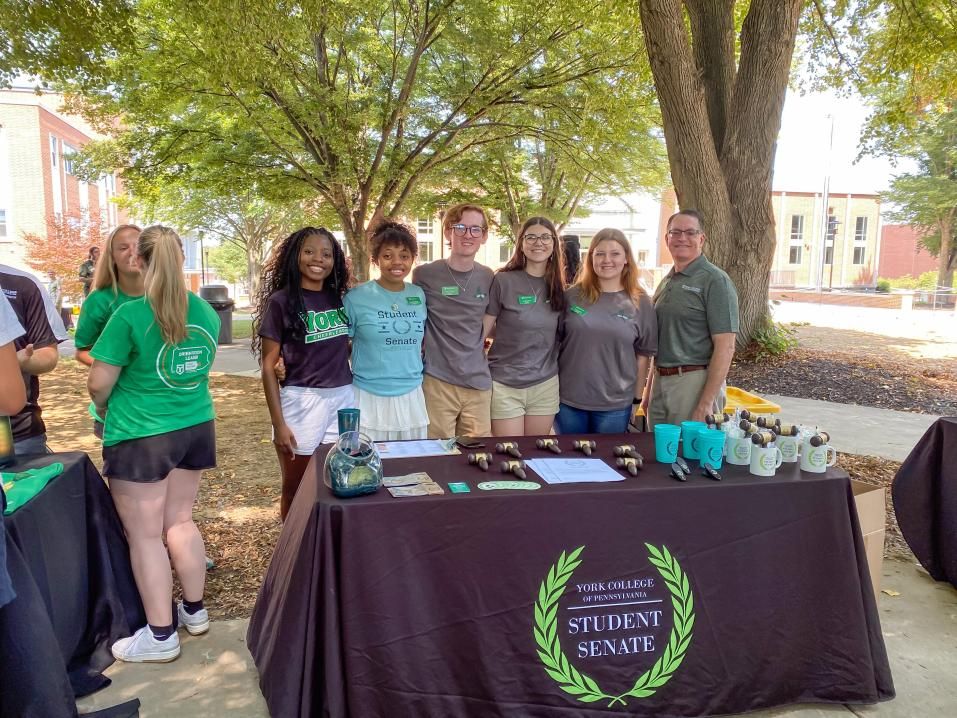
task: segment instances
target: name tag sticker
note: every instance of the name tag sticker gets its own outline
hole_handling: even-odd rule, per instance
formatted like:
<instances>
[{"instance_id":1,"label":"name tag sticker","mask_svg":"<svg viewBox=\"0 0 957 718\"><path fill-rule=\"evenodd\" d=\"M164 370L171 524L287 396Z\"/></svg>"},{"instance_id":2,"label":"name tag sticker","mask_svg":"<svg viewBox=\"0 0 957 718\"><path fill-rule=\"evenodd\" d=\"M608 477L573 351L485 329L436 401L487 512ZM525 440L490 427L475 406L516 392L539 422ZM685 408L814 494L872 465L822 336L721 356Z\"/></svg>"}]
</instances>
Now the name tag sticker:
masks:
<instances>
[{"instance_id":1,"label":"name tag sticker","mask_svg":"<svg viewBox=\"0 0 957 718\"><path fill-rule=\"evenodd\" d=\"M412 305L421 305L421 301L420 297L414 296L410 296L406 298L407 304Z\"/></svg>"},{"instance_id":2,"label":"name tag sticker","mask_svg":"<svg viewBox=\"0 0 957 718\"><path fill-rule=\"evenodd\" d=\"M571 305L570 310L574 313L584 316L588 313L586 309L578 305Z\"/></svg>"},{"instance_id":3,"label":"name tag sticker","mask_svg":"<svg viewBox=\"0 0 957 718\"><path fill-rule=\"evenodd\" d=\"M530 305L536 303L537 299L534 295L518 295L518 304L523 305Z\"/></svg>"},{"instance_id":4,"label":"name tag sticker","mask_svg":"<svg viewBox=\"0 0 957 718\"><path fill-rule=\"evenodd\" d=\"M457 286L442 286L441 291L442 295L447 296L458 296L460 293L460 288Z\"/></svg>"}]
</instances>

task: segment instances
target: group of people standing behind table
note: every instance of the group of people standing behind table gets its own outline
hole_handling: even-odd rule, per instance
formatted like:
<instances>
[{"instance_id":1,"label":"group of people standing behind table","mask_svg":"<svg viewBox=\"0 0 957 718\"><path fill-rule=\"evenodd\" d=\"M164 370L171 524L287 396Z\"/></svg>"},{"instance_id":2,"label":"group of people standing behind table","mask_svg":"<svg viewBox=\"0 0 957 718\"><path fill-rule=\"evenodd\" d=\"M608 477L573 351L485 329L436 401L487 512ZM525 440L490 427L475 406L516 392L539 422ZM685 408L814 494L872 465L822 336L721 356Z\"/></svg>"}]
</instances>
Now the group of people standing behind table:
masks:
<instances>
[{"instance_id":1,"label":"group of people standing behind table","mask_svg":"<svg viewBox=\"0 0 957 718\"><path fill-rule=\"evenodd\" d=\"M449 250L447 258L414 267L419 248L411 228L388 219L371 228L368 248L380 277L352 288L343 250L328 229L305 227L279 243L265 267L255 305L253 347L260 354L264 388L282 475L281 515L285 518L311 455L319 444L336 441L338 409L358 407L361 431L375 441L466 436L563 434L624 433L640 406L651 424L697 420L724 407L724 382L733 354L738 322L737 296L730 278L701 254L706 237L701 215L690 209L670 217L665 238L675 264L651 298L638 283L638 268L625 235L617 229L604 229L594 235L573 284L567 287L561 235L547 217L531 217L521 226L510 261L496 273L474 260L488 236L489 219L481 206L462 203L446 211L441 229Z\"/></svg>"},{"instance_id":2,"label":"group of people standing behind table","mask_svg":"<svg viewBox=\"0 0 957 718\"><path fill-rule=\"evenodd\" d=\"M319 444L336 440L338 409L359 407L362 431L375 440L549 433L624 432L638 405L653 423L698 419L723 407L722 393L737 330L737 297L728 276L701 255L705 237L701 215L690 209L670 217L666 240L675 264L652 298L640 287L631 248L621 231L606 228L594 236L573 285L566 287L561 237L546 217L527 219L518 235L513 256L497 274L474 260L488 236L488 217L481 207L465 203L449 209L442 222L449 257L413 268L419 251L414 233L402 223L383 221L370 230L370 255L380 277L353 288L343 248L328 230L306 226L277 243L265 267L256 299L253 346L261 358L263 383L282 475L281 514L285 517L310 456ZM216 351L219 319L210 306L187 290L181 239L168 227L123 225L112 232L97 263L76 329L77 360L91 366L88 383L97 430L103 436L104 473L129 542L132 567L149 624L113 645L114 656L125 661L168 661L180 654L177 623L196 636L209 628L204 604L205 549L191 514L203 470L215 467L214 410L207 379ZM183 588L182 601L172 603L172 566Z\"/></svg>"}]
</instances>

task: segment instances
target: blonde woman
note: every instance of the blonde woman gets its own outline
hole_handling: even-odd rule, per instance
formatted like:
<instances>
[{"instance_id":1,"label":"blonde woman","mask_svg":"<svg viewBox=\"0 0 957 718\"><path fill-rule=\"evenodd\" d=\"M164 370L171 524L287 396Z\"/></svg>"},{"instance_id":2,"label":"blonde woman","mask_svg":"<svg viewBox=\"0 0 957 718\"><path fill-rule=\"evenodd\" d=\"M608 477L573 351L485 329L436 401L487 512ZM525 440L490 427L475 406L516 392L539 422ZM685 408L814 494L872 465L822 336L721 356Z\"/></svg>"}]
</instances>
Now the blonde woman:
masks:
<instances>
[{"instance_id":1,"label":"blonde woman","mask_svg":"<svg viewBox=\"0 0 957 718\"><path fill-rule=\"evenodd\" d=\"M634 408L640 403L651 359L657 352L657 324L654 306L638 282L638 270L628 241L619 229L603 229L593 237L586 257L581 267L578 282L566 291L567 308L564 316L559 353L560 408L555 421L559 434L603 433L625 433Z\"/></svg>"},{"instance_id":2,"label":"blonde woman","mask_svg":"<svg viewBox=\"0 0 957 718\"><path fill-rule=\"evenodd\" d=\"M97 262L92 277L92 290L83 302L75 334L76 360L88 366L94 363L89 351L96 342L116 308L132 300L143 296L143 278L137 258L137 244L141 228L135 225L126 224L117 226L109 235L104 248L104 260Z\"/></svg>"},{"instance_id":3,"label":"blonde woman","mask_svg":"<svg viewBox=\"0 0 957 718\"><path fill-rule=\"evenodd\" d=\"M137 662L167 662L179 656L180 648L171 609L172 580L171 560L183 589L183 601L177 607L179 623L194 635L206 632L210 624L203 603L205 576L203 541L191 515L202 471L215 466L214 410L207 379L215 354L220 322L212 307L187 290L182 267L184 259L180 239L172 229L157 225L142 230L136 251L144 279L145 297L127 302L116 309L90 353L94 360L87 384L98 413L105 418L103 470L129 542L133 571L149 624L111 647L118 660Z\"/></svg>"}]
</instances>

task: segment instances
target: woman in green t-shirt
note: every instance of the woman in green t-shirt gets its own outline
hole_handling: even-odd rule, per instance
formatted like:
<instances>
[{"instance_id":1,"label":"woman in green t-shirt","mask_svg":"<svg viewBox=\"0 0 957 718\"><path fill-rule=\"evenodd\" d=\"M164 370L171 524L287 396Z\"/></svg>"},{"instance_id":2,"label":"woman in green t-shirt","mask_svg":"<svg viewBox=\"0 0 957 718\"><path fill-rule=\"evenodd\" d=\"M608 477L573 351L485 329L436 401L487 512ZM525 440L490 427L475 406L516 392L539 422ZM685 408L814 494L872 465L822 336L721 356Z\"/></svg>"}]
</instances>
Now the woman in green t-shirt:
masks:
<instances>
[{"instance_id":1,"label":"woman in green t-shirt","mask_svg":"<svg viewBox=\"0 0 957 718\"><path fill-rule=\"evenodd\" d=\"M157 225L144 229L139 238L137 252L144 275L145 296L117 307L90 353L94 360L87 384L97 411L105 417L103 445L104 473L128 539L135 579L144 605L148 625L112 645L113 655L120 660L138 662L166 662L179 656L180 647L171 610L172 577L171 561L183 589L183 601L177 607L178 622L194 635L208 631L210 621L202 602L205 582L204 543L191 515L202 472L216 465L213 405L207 379L216 351L220 320L209 304L187 291L182 265L184 260L180 239L173 230Z\"/></svg>"},{"instance_id":2,"label":"woman in green t-shirt","mask_svg":"<svg viewBox=\"0 0 957 718\"><path fill-rule=\"evenodd\" d=\"M133 299L143 296L143 278L137 258L137 244L141 228L132 224L124 224L116 227L108 236L103 252L104 260L97 263L92 281L93 291L84 299L74 338L76 349L75 359L89 367L94 363L89 353L109 319L117 307Z\"/></svg>"}]
</instances>

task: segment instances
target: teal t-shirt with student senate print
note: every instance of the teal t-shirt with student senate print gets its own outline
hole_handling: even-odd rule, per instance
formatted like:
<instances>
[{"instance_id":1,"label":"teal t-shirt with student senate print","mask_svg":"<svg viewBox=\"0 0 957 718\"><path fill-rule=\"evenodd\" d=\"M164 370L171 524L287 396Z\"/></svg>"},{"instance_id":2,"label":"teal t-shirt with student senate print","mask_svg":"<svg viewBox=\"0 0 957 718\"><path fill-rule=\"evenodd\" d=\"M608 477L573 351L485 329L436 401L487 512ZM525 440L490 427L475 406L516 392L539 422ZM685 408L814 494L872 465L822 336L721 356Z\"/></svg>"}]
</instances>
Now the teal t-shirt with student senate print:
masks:
<instances>
[{"instance_id":1,"label":"teal t-shirt with student senate print","mask_svg":"<svg viewBox=\"0 0 957 718\"><path fill-rule=\"evenodd\" d=\"M207 379L216 353L220 319L206 301L188 293L187 338L174 346L165 342L151 308L144 297L133 300L116 309L91 351L93 359L123 368L109 399L102 443L108 446L127 440L157 435L197 425L216 418Z\"/></svg>"},{"instance_id":2,"label":"teal t-shirt with student senate print","mask_svg":"<svg viewBox=\"0 0 957 718\"><path fill-rule=\"evenodd\" d=\"M378 396L401 396L421 385L423 378L422 343L427 313L425 295L420 287L406 283L401 291L395 292L387 290L373 280L349 290L344 299L345 310L350 322L349 333L353 338L352 355L353 383L362 390Z\"/></svg>"}]
</instances>

